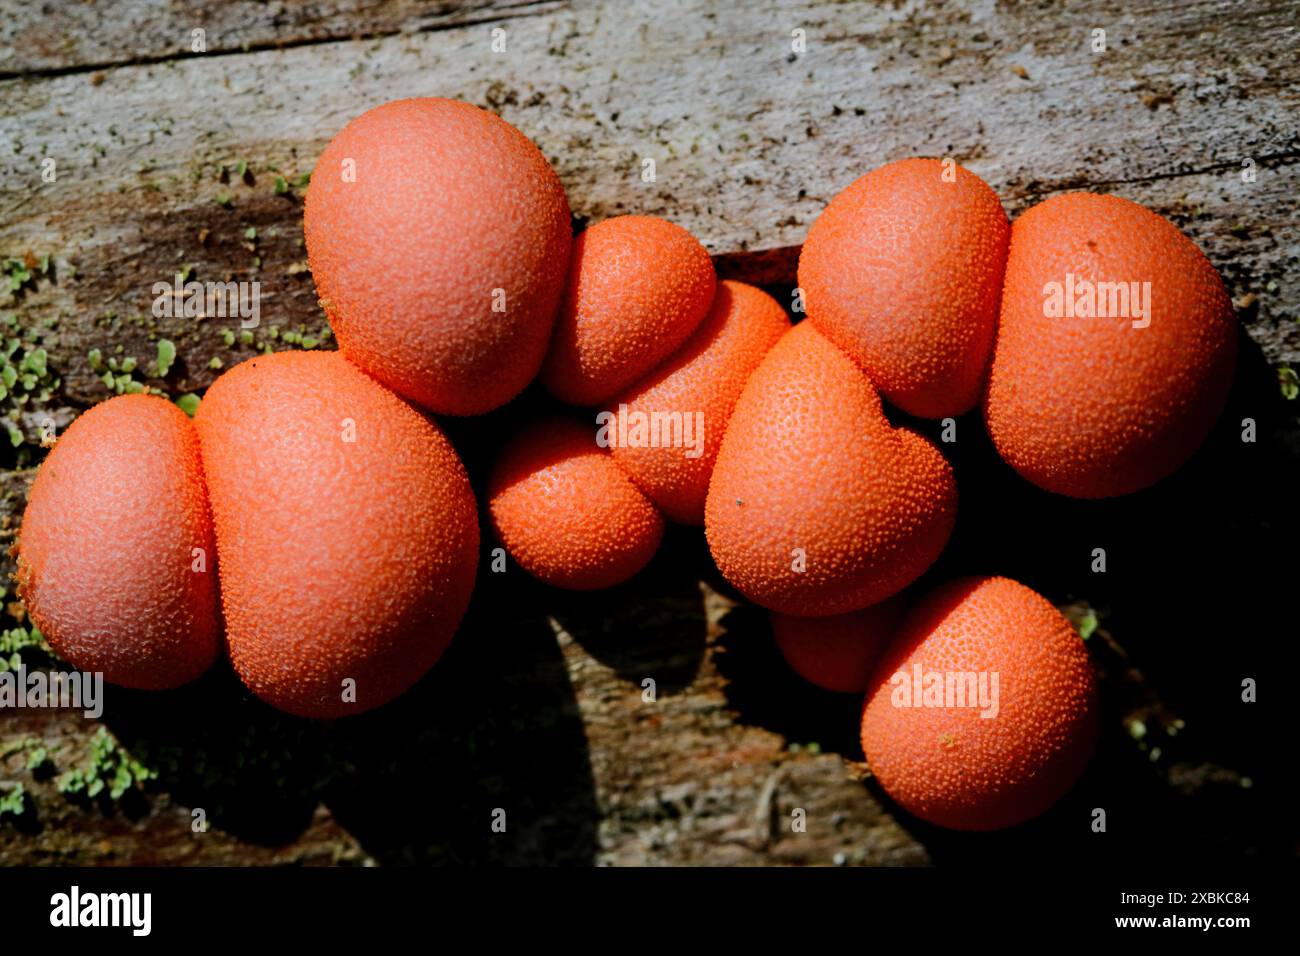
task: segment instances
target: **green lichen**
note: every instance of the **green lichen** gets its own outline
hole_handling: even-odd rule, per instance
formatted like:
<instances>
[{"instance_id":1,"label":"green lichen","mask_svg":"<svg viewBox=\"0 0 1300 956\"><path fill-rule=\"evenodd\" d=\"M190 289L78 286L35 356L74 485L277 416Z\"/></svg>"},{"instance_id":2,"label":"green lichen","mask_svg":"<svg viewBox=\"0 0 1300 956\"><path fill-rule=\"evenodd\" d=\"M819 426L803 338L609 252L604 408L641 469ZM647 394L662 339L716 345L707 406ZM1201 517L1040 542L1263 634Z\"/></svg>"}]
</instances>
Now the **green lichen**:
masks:
<instances>
[{"instance_id":1,"label":"green lichen","mask_svg":"<svg viewBox=\"0 0 1300 956\"><path fill-rule=\"evenodd\" d=\"M1077 629L1080 636L1084 641L1088 640L1096 630L1100 623L1094 610L1089 608L1077 624Z\"/></svg>"},{"instance_id":2,"label":"green lichen","mask_svg":"<svg viewBox=\"0 0 1300 956\"><path fill-rule=\"evenodd\" d=\"M0 672L15 670L24 664L28 668L47 666L58 661L57 656L36 627L18 623L11 627L0 630Z\"/></svg>"},{"instance_id":3,"label":"green lichen","mask_svg":"<svg viewBox=\"0 0 1300 956\"><path fill-rule=\"evenodd\" d=\"M38 276L45 276L49 274L51 262L50 255L35 257L29 253L20 258L7 258L3 260L2 268L11 294L17 296L29 288L34 288Z\"/></svg>"},{"instance_id":4,"label":"green lichen","mask_svg":"<svg viewBox=\"0 0 1300 956\"><path fill-rule=\"evenodd\" d=\"M299 175L291 180L287 179L282 175L275 175L273 190L276 195L287 195L294 189L302 189L309 185L311 173L307 172Z\"/></svg>"},{"instance_id":5,"label":"green lichen","mask_svg":"<svg viewBox=\"0 0 1300 956\"><path fill-rule=\"evenodd\" d=\"M7 791L0 791L0 819L9 816L16 818L21 817L27 812L28 804L25 789L21 783L16 783L13 788Z\"/></svg>"},{"instance_id":6,"label":"green lichen","mask_svg":"<svg viewBox=\"0 0 1300 956\"><path fill-rule=\"evenodd\" d=\"M305 326L300 325L295 329L279 331L272 327L272 338L278 337L284 343L297 346L305 350L317 349L322 343L332 338L332 332L328 325L324 323L315 334L308 332Z\"/></svg>"},{"instance_id":7,"label":"green lichen","mask_svg":"<svg viewBox=\"0 0 1300 956\"><path fill-rule=\"evenodd\" d=\"M37 348L26 353L23 358L22 367L23 371L29 371L39 379L48 374L47 364L48 360L48 355L44 348Z\"/></svg>"},{"instance_id":8,"label":"green lichen","mask_svg":"<svg viewBox=\"0 0 1300 956\"><path fill-rule=\"evenodd\" d=\"M41 420L34 413L49 403L61 385L61 379L52 367L47 346L57 345L56 323L48 319L30 327L23 327L15 314L0 316L0 342L4 343L0 351L0 426L7 437L9 447L17 451L12 465L21 467L31 464L36 456L36 450L44 436L36 432L29 436L23 429L24 421Z\"/></svg>"},{"instance_id":9,"label":"green lichen","mask_svg":"<svg viewBox=\"0 0 1300 956\"><path fill-rule=\"evenodd\" d=\"M105 793L110 801L116 803L130 790L139 788L157 777L157 771L145 765L123 749L106 728L100 726L91 740L91 752L86 762L61 775L56 781L57 790L64 796L94 800Z\"/></svg>"},{"instance_id":10,"label":"green lichen","mask_svg":"<svg viewBox=\"0 0 1300 956\"><path fill-rule=\"evenodd\" d=\"M98 373L105 387L117 395L144 393L167 397L167 391L161 387L149 384L149 379L164 379L172 370L178 354L175 344L169 339L158 339L156 343L156 357L143 367L134 355L122 355L123 349L121 345L114 348L114 354L106 358L100 348L91 349L88 355L88 363L92 371Z\"/></svg>"},{"instance_id":11,"label":"green lichen","mask_svg":"<svg viewBox=\"0 0 1300 956\"><path fill-rule=\"evenodd\" d=\"M39 744L27 750L26 770L35 777L41 777L53 771L55 767L47 749Z\"/></svg>"},{"instance_id":12,"label":"green lichen","mask_svg":"<svg viewBox=\"0 0 1300 956\"><path fill-rule=\"evenodd\" d=\"M305 350L317 349L334 337L332 331L325 322L314 332L309 332L306 325L300 325L295 329L284 329L275 325L268 325L258 330L222 328L212 330L213 334L219 337L223 346L227 348L251 349L261 354L272 354L276 345L296 347ZM208 367L215 370L223 367L225 363L223 357L215 356L211 359Z\"/></svg>"},{"instance_id":13,"label":"green lichen","mask_svg":"<svg viewBox=\"0 0 1300 956\"><path fill-rule=\"evenodd\" d=\"M1300 394L1300 377L1290 366L1280 366L1277 372L1281 394L1288 400L1295 400Z\"/></svg>"},{"instance_id":14,"label":"green lichen","mask_svg":"<svg viewBox=\"0 0 1300 956\"><path fill-rule=\"evenodd\" d=\"M157 355L155 361L150 369L151 377L158 378L165 378L169 372L176 358L177 352L174 343L166 339L160 339L157 343Z\"/></svg>"},{"instance_id":15,"label":"green lichen","mask_svg":"<svg viewBox=\"0 0 1300 956\"><path fill-rule=\"evenodd\" d=\"M190 417L192 418L197 411L200 404L200 400L199 396L193 393L187 393L180 396L175 400L175 404Z\"/></svg>"}]
</instances>

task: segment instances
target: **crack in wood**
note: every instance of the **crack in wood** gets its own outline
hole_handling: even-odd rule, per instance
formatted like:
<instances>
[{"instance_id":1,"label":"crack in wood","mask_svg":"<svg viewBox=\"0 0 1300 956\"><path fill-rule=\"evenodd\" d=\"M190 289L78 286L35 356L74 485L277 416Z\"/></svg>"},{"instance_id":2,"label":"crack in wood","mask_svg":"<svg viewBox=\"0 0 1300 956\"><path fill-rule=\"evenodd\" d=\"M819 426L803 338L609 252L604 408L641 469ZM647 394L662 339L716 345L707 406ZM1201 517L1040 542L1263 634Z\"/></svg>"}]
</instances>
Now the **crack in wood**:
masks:
<instances>
[{"instance_id":1,"label":"crack in wood","mask_svg":"<svg viewBox=\"0 0 1300 956\"><path fill-rule=\"evenodd\" d=\"M282 39L278 38L250 42L236 46L211 48L200 53L181 51L163 54L129 56L120 59L89 62L53 67L36 67L17 70L0 69L0 82L16 80L34 80L108 71L123 68L158 65L204 57L224 57L343 43L361 43L387 38L438 32L512 21L572 8L573 0L538 0L496 10L483 16L468 15L457 19L392 28Z\"/></svg>"}]
</instances>

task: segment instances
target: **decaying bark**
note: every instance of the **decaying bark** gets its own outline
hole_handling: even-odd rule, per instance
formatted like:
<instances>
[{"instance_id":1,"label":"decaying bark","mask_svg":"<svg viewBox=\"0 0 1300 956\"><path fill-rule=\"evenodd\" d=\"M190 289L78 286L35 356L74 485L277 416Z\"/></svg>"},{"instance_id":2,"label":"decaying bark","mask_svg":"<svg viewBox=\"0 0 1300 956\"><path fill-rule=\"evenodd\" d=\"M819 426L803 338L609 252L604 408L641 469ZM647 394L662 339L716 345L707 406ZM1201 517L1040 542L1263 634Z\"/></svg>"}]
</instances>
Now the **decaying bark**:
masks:
<instances>
[{"instance_id":1,"label":"decaying bark","mask_svg":"<svg viewBox=\"0 0 1300 956\"><path fill-rule=\"evenodd\" d=\"M1225 438L1164 503L1119 506L1109 527L1146 522L1177 536L1178 508L1194 510L1228 480L1287 484L1300 431L1279 397L1272 367L1300 359L1296 238L1300 55L1292 3L1098 4L1065 10L976 4L966 11L869 4L683 3L669 9L617 3L344 3L116 4L108 21L99 6L65 4L1 17L0 256L50 262L0 307L40 337L61 387L22 414L29 442L46 416L61 429L82 409L114 393L90 354L138 361L129 378L173 395L204 389L224 366L324 327L301 242L302 183L329 137L363 109L397 96L455 96L495 109L534 139L557 167L579 222L630 212L668 216L701 237L724 273L788 294L806 228L836 191L873 166L908 155L951 156L986 178L1013 214L1053 192L1111 190L1169 215L1208 253L1235 297L1252 344L1228 424L1252 415L1274 459L1246 462ZM224 667L182 693L147 695L112 690L102 723L63 711L0 714L0 791L21 781L31 798L22 817L0 816L0 863L335 863L447 861L541 863L928 863L984 851L978 839L938 832L898 813L869 781L855 737L857 703L804 688L780 666L760 613L726 595L697 530L677 528L647 574L607 594L573 597L484 571L472 612L447 659L410 695L377 713L325 727L280 717L249 698ZM1129 788L1146 800L1147 823L1214 812L1237 821L1213 837L1241 853L1259 842L1243 766L1213 735L1177 740L1181 710L1165 705L1162 689L1184 698L1200 679L1129 610L1130 633L1090 639L1106 680L1107 728L1099 761L1079 789L1041 821L1000 839L1001 853L1086 852L1088 810ZM959 465L964 507L983 515L1019 513L1055 535L989 545L1005 528L976 517L962 529L946 569L1033 573L1045 560L1055 573L1097 527L1098 512L1027 496L978 444ZM200 281L260 281L263 318L246 343L232 319L155 316L153 286L180 271ZM117 801L62 796L55 781L88 759L99 723L159 775ZM1226 548L1262 540L1276 499L1263 492L1205 532ZM512 415L506 411L475 427L448 423L475 477ZM13 537L30 471L5 472L4 534ZM1085 578L1061 574L1043 587L1062 604L1079 595ZM175 343L178 356L164 378L147 375L161 338ZM28 771L29 755L44 746L53 764ZM189 52L194 27L206 29L206 53ZM392 279L420 266L393 256ZM1106 52L1092 51L1093 29L1106 30ZM194 832L196 808L210 828Z\"/></svg>"}]
</instances>

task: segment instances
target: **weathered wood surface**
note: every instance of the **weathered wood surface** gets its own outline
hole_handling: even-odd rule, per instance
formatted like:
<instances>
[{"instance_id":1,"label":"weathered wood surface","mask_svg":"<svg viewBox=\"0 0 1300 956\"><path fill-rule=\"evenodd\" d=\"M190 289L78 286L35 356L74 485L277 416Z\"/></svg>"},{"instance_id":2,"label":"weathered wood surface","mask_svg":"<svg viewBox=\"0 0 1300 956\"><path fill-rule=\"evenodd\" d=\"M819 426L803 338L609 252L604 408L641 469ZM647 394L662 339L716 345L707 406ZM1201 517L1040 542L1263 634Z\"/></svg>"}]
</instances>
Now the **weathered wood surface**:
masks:
<instances>
[{"instance_id":1,"label":"weathered wood surface","mask_svg":"<svg viewBox=\"0 0 1300 956\"><path fill-rule=\"evenodd\" d=\"M451 95L495 108L535 139L556 165L579 217L594 219L628 211L667 215L691 229L737 274L749 274L742 253L788 251L759 258L768 282L793 281L794 249L827 199L862 172L889 159L916 154L953 156L986 178L1013 211L1054 191L1087 187L1114 190L1174 216L1209 253L1238 297L1253 296L1251 332L1277 362L1300 359L1297 262L1286 240L1300 194L1296 125L1300 54L1291 4L1171 5L1135 17L1115 6L1046 16L1036 9L909 15L863 4L817 8L757 3L724 13L686 2L657 13L650 7L588 4L505 20L507 52L492 53L489 24L238 54L183 54L157 63L8 81L4 88L0 250L53 255L61 277L28 296L31 315L75 317L78 325L50 355L74 408L105 397L105 388L86 361L87 351L108 341L148 358L151 334L175 340L182 357L168 385L183 390L207 385L211 357L224 355L215 323L151 320L152 286L188 264L198 279L259 279L268 323L317 328L322 318L303 261L299 200L273 192L275 166L289 179L310 169L327 139L358 111L398 95ZM219 182L218 167L244 161L255 182ZM1107 28L1108 52L1091 53L1089 29ZM1256 162L1256 182L1242 183L1239 173L1246 158ZM642 159L656 160L656 183L641 181ZM806 30L807 53L790 52L795 29ZM55 160L57 182L42 183L41 162ZM413 264L393 261L395 277Z\"/></svg>"},{"instance_id":2,"label":"weathered wood surface","mask_svg":"<svg viewBox=\"0 0 1300 956\"><path fill-rule=\"evenodd\" d=\"M798 244L825 201L868 168L905 155L953 156L987 179L1013 213L1055 191L1112 190L1169 215L1198 242L1225 277L1256 349L1235 408L1260 419L1266 447L1290 468L1300 432L1267 367L1300 360L1296 216L1300 193L1300 44L1294 3L1088 4L1069 7L810 4L439 3L125 3L0 4L0 256L52 261L0 308L40 334L60 388L22 411L29 443L47 416L61 428L80 410L113 394L87 358L92 349L138 358L137 381L177 394L197 390L270 339L270 329L317 331L325 324L303 262L300 185L329 137L364 108L398 96L456 96L495 109L533 138L556 166L580 220L636 211L674 218L704 240L723 272L782 290L793 283ZM861 781L849 703L801 689L774 661L761 615L720 595L697 531L677 530L650 573L607 596L573 598L488 574L450 658L406 701L373 715L325 729L272 717L219 671L189 696L116 695L104 721L123 742L174 762L139 803L109 810L68 801L23 769L23 751L0 758L0 781L21 781L37 799L26 822L4 823L0 862L333 862L457 860L522 862L915 863L950 858L975 845L905 820ZM1031 855L1037 842L1059 849L1067 821L1113 791L1121 769L1150 806L1148 819L1192 819L1208 807L1253 816L1243 780L1257 753L1218 746L1244 725L1229 723L1151 763L1125 735L1136 714L1155 728L1175 727L1160 692L1184 698L1203 676L1167 662L1166 647L1144 632L1157 613L1128 608L1130 662L1094 641L1109 676L1109 725L1100 768L1057 812L1000 845ZM1244 462L1226 439L1167 502L1119 508L1123 520L1181 541L1178 510L1235 489L1258 500L1248 514L1213 513L1206 534L1226 547L1257 547L1280 523L1260 485L1280 479L1275 460ZM1024 533L978 559L980 491L1007 514L1025 507L1021 485L962 474L964 517L946 568L1035 575L1055 541L1034 527L1096 526L1099 512L1061 503L1030 505ZM185 267L197 278L262 282L262 324L251 345L223 343L230 321L153 318L152 287ZM57 742L61 770L82 760L94 728L69 715L0 714L0 740ZM452 431L474 474L518 409ZM1055 600L1108 600L1063 572L1040 583ZM143 372L161 337L176 343L179 357L164 380ZM1259 850L1251 822L1215 837L1239 852ZM7 472L10 535L28 472ZM191 834L192 807L207 809L214 828ZM508 810L508 836L489 832L493 807ZM190 53L192 28L206 30L207 53ZM808 833L790 832L793 809L807 810ZM659 701L641 700L643 678L659 681ZM1106 53L1090 50L1093 28L1107 30ZM492 29L505 29L506 51L492 51ZM656 181L642 181L643 159L655 160ZM56 181L41 180L46 159L55 160ZM977 446L971 467L992 467Z\"/></svg>"},{"instance_id":3,"label":"weathered wood surface","mask_svg":"<svg viewBox=\"0 0 1300 956\"><path fill-rule=\"evenodd\" d=\"M201 30L206 52L227 53L436 30L481 23L494 23L550 12L564 5L554 0L333 0L325 4L256 0L230 0L216 4L202 0L117 0L107 3L90 0L67 2L27 3L27 16L9 18L0 27L0 76L52 74L171 59L194 50L195 30Z\"/></svg>"}]
</instances>

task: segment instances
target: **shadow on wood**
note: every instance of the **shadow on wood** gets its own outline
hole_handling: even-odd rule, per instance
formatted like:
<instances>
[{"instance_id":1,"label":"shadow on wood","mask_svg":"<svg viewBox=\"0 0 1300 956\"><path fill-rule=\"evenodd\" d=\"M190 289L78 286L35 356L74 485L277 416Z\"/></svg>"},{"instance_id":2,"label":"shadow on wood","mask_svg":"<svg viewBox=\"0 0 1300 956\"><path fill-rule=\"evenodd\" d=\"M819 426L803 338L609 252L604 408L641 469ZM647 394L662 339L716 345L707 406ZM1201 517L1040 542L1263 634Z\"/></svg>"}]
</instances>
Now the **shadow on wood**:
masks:
<instances>
[{"instance_id":1,"label":"shadow on wood","mask_svg":"<svg viewBox=\"0 0 1300 956\"><path fill-rule=\"evenodd\" d=\"M1259 677L1288 620L1286 562L1276 553L1277 541L1295 541L1300 462L1286 444L1287 410L1276 386L1276 375L1243 330L1237 374L1226 410L1202 448L1175 474L1143 492L1104 501L1075 500L1041 491L1016 475L997 455L976 410L957 420L956 442L940 442L940 422L905 419L937 442L956 470L961 497L954 536L941 557L912 589L914 594L955 576L996 574L1017 578L1062 606L1080 599L1104 621L1089 643L1102 680L1102 731L1097 753L1080 783L1046 814L1019 827L993 834L962 834L916 820L892 802L873 779L865 784L935 860L986 864L991 847L1002 860L1068 856L1081 862L1152 857L1193 860L1216 855L1258 856L1280 852L1276 834L1287 831L1279 807L1255 787L1271 746L1265 714L1242 699L1242 680ZM767 612L742 603L727 615L716 666L730 681L725 691L740 720L861 760L857 736L860 700L838 701L794 676L772 642ZM1094 833L1092 823L1094 808L1106 810L1107 832ZM1096 548L1105 549L1105 572L1093 570ZM1253 420L1257 439L1243 441L1247 418Z\"/></svg>"},{"instance_id":2,"label":"shadow on wood","mask_svg":"<svg viewBox=\"0 0 1300 956\"><path fill-rule=\"evenodd\" d=\"M511 582L484 574L468 617L443 660L413 691L386 707L336 728L335 751L349 762L353 771L323 795L332 814L378 861L391 863L522 864L590 864L595 857L598 810L583 724L556 637L538 618L522 613Z\"/></svg>"}]
</instances>

